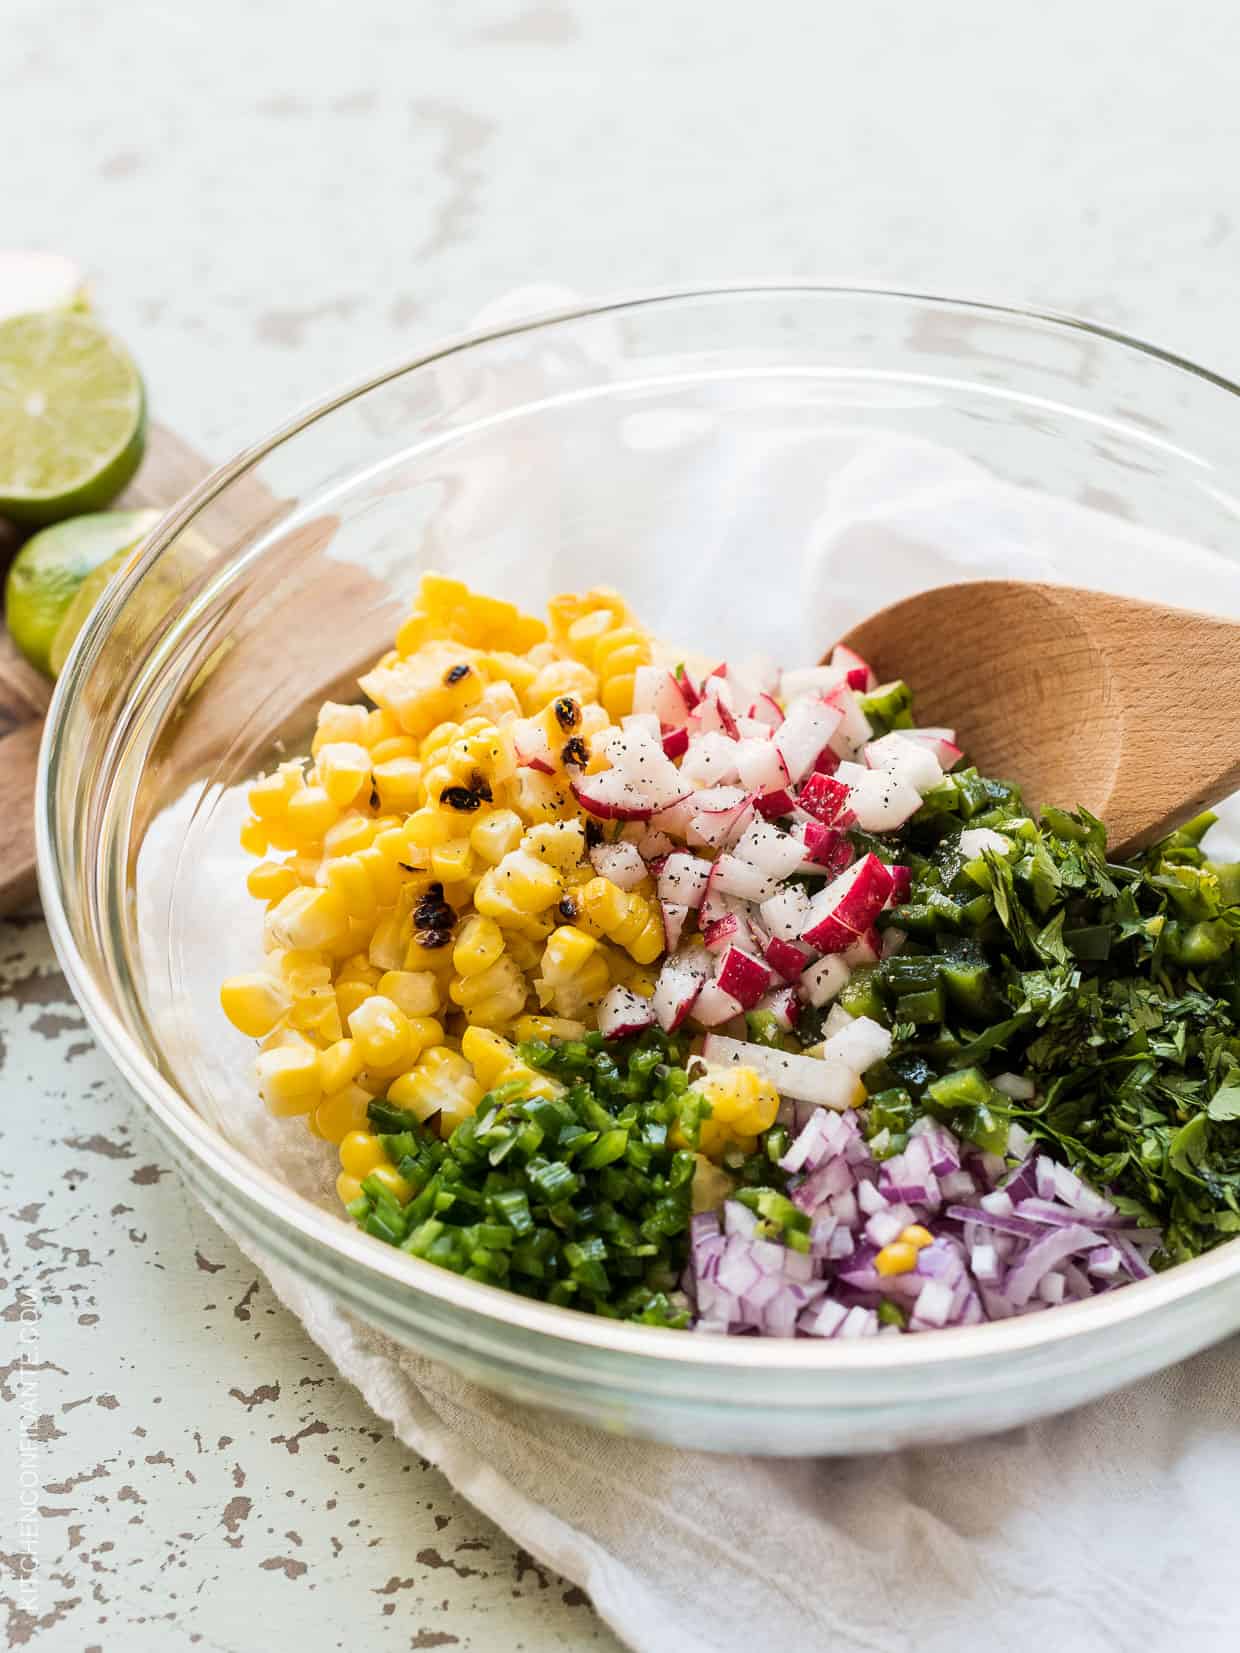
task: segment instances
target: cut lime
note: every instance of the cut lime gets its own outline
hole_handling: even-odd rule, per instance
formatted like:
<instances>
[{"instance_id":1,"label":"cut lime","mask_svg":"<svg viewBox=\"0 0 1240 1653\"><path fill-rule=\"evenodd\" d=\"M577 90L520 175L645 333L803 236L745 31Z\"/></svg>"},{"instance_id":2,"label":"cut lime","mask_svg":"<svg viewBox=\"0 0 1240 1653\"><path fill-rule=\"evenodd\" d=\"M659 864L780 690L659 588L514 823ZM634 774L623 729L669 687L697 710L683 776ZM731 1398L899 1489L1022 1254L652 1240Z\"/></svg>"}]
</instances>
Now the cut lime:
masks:
<instances>
[{"instance_id":1,"label":"cut lime","mask_svg":"<svg viewBox=\"0 0 1240 1653\"><path fill-rule=\"evenodd\" d=\"M152 509L84 515L40 531L25 543L11 565L5 587L5 618L13 641L29 661L40 670L54 676L67 653L67 645L57 659L57 640L65 621L88 587L92 594L86 600L83 618L112 572L157 523L160 513Z\"/></svg>"},{"instance_id":2,"label":"cut lime","mask_svg":"<svg viewBox=\"0 0 1240 1653\"><path fill-rule=\"evenodd\" d=\"M142 380L129 354L89 316L65 310L19 315L0 322L0 514L22 525L36 526L105 507L136 472L144 447L145 401Z\"/></svg>"},{"instance_id":3,"label":"cut lime","mask_svg":"<svg viewBox=\"0 0 1240 1653\"><path fill-rule=\"evenodd\" d=\"M87 285L82 271L72 260L60 254L34 250L0 250L0 319L31 312L64 309L84 310L89 308Z\"/></svg>"}]
</instances>

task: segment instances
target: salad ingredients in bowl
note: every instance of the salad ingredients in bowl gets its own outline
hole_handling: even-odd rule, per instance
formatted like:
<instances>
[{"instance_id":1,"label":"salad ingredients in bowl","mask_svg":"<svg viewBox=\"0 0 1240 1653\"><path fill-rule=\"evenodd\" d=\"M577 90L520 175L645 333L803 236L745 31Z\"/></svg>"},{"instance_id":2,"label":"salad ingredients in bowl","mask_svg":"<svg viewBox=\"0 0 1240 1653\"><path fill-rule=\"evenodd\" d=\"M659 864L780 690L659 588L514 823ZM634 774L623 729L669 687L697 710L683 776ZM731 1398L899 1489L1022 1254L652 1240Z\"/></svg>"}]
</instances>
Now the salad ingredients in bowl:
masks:
<instances>
[{"instance_id":1,"label":"salad ingredients in bowl","mask_svg":"<svg viewBox=\"0 0 1240 1653\"><path fill-rule=\"evenodd\" d=\"M359 679L364 701L323 705L309 759L287 761L252 784L241 844L256 857L247 887L264 906L262 967L226 981L220 1000L233 1025L259 1041L256 1083L271 1112L297 1118L339 1153L338 1197L364 1232L465 1277L596 1314L696 1332L847 1339L928 1331L1028 1314L1102 1294L1211 1247L1240 1229L1240 1037L1237 1030L1240 867L1213 864L1200 845L1213 817L1202 817L1128 866L1108 862L1104 825L1080 810L1025 814L1017 786L970 769L955 730L917 727L908 686L877 683L865 660L841 648L821 667L779 670L754 662L666 663L619 594L600 589L551 601L547 622L430 574L392 649Z\"/></svg>"}]
</instances>

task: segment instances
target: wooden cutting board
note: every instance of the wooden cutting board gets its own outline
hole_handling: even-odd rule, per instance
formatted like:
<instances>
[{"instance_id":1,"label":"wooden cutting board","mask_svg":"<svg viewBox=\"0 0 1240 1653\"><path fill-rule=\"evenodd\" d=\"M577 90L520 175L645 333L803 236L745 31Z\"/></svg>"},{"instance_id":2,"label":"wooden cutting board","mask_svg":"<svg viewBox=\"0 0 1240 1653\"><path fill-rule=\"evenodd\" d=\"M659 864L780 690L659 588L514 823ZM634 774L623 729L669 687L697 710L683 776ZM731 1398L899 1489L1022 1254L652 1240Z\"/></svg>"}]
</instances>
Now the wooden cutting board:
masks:
<instances>
[{"instance_id":1,"label":"wooden cutting board","mask_svg":"<svg viewBox=\"0 0 1240 1653\"><path fill-rule=\"evenodd\" d=\"M39 741L52 686L19 655L5 631L0 628L0 915L37 907L34 847L34 792ZM137 478L115 503L116 508L168 508L210 473L214 466L165 427L153 424L148 433L147 447ZM228 499L213 503L212 539L224 545L238 533L252 533L260 516L271 520L282 507L255 479L231 485ZM0 524L0 561L5 565L19 542L8 524Z\"/></svg>"}]
</instances>

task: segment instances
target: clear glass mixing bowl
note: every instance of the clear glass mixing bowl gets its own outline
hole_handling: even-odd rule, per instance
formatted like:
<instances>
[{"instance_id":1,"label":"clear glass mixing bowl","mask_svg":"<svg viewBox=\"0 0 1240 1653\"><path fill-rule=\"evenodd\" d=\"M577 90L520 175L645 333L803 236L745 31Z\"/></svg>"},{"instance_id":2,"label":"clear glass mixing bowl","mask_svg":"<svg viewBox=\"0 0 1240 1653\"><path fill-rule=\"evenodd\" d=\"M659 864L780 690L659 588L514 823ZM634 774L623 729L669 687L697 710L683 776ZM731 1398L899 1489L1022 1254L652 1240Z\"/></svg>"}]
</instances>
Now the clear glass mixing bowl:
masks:
<instances>
[{"instance_id":1,"label":"clear glass mixing bowl","mask_svg":"<svg viewBox=\"0 0 1240 1653\"><path fill-rule=\"evenodd\" d=\"M1229 556L1237 542L1237 506L1228 491L1240 446L1236 387L1127 338L1069 320L929 297L855 290L773 287L659 295L579 311L461 340L327 401L218 472L171 514L92 615L57 686L43 749L37 811L41 890L56 949L92 1027L157 1123L187 1180L224 1223L385 1331L493 1389L612 1429L704 1449L788 1453L863 1451L993 1430L1084 1401L1169 1363L1240 1326L1240 1242L1159 1278L1096 1300L1006 1324L851 1344L703 1337L615 1323L525 1300L445 1273L359 1234L331 1208L325 1165L333 1152L293 1124L255 1120L247 1070L252 1050L218 1011L217 982L258 956L259 916L240 888L238 784L275 759L306 748L315 708L385 648L423 570L432 566L533 606L557 589L615 583L660 635L716 650L815 659L831 638L832 608L813 549L861 455L912 453L911 481L954 487L962 543L981 531L958 469L1018 486L1025 508L1007 524L1013 566L1023 566L1063 506L1090 505L1100 522ZM907 536L894 555L902 590L943 576ZM868 516L851 514L846 567L865 564ZM300 1150L277 1179L269 1165L292 1130ZM1154 552L1155 571L1174 589L1174 558Z\"/></svg>"}]
</instances>

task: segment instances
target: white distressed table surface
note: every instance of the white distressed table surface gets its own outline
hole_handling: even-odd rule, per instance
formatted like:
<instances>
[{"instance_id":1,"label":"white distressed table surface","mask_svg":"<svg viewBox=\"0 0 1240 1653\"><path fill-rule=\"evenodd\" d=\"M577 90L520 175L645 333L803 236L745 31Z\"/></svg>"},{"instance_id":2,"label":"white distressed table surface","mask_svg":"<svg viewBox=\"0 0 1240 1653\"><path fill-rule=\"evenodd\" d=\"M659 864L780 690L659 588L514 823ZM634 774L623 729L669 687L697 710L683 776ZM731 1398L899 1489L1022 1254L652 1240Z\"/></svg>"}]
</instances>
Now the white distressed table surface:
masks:
<instances>
[{"instance_id":1,"label":"white distressed table surface","mask_svg":"<svg viewBox=\"0 0 1240 1653\"><path fill-rule=\"evenodd\" d=\"M306 400L462 325L491 296L526 282L552 280L590 291L746 275L854 279L1012 299L1092 314L1231 373L1240 374L1237 28L1231 4L1049 0L1034 11L963 1L950 6L795 0L354 0L346 7L292 0L99 6L92 0L6 0L0 42L0 241L73 251L92 272L96 305L139 354L159 416L220 458ZM269 1648L613 1649L580 1591L541 1570L387 1434L184 1191L88 1035L56 972L43 926L35 921L0 928L2 1400L18 1406L11 1367L23 1328L21 1287L37 1294L42 1596L35 1619L17 1594L13 1507L17 1448L7 1446L0 1595L9 1646L123 1653L194 1646L247 1653Z\"/></svg>"}]
</instances>

